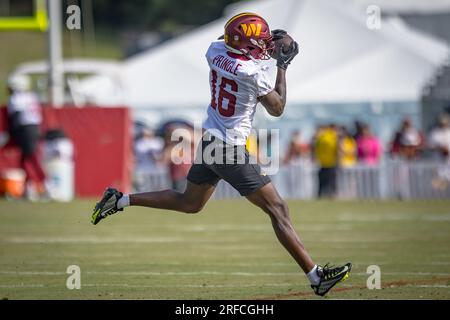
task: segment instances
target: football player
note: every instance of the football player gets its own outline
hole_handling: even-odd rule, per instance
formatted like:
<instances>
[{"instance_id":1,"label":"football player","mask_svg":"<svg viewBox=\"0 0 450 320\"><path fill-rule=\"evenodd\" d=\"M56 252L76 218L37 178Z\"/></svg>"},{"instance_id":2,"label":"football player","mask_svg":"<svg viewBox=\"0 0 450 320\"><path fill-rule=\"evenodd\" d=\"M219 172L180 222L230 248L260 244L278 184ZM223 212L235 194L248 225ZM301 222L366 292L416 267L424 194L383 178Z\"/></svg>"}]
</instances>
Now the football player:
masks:
<instances>
[{"instance_id":1,"label":"football player","mask_svg":"<svg viewBox=\"0 0 450 320\"><path fill-rule=\"evenodd\" d=\"M195 161L189 172L187 188L182 193L171 190L134 194L124 194L113 188L106 189L102 199L95 205L91 223L96 224L109 215L121 211L128 206L139 206L171 210L192 214L200 212L213 193L219 180L224 179L252 203L262 209L270 218L277 238L304 271L315 293L323 296L337 283L348 277L351 267L350 263L338 267L320 266L314 263L298 236L290 220L288 206L278 193L268 176L262 173L258 164L251 163L245 144L251 130L253 117L257 104L261 103L272 116L278 117L282 115L286 102L286 70L299 51L296 41L286 44L287 33L282 30L275 30L271 32L267 23L261 16L251 13L242 13L233 17L226 23L223 36L211 44L205 56L210 68L211 101L207 110L207 118L203 125L204 133L196 155L205 161ZM277 73L275 85L270 82L267 65L261 62L272 57L277 59ZM214 150L212 157L220 153L219 161L207 161L206 150Z\"/></svg>"}]
</instances>

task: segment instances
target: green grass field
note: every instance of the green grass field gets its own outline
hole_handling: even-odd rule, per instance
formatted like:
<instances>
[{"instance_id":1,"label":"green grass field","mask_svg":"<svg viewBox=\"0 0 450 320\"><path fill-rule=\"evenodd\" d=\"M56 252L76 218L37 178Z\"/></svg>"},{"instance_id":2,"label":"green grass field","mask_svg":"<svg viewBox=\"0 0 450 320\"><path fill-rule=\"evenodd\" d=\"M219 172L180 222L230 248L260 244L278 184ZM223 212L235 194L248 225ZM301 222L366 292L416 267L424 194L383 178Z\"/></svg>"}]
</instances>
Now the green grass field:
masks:
<instances>
[{"instance_id":1,"label":"green grass field","mask_svg":"<svg viewBox=\"0 0 450 320\"><path fill-rule=\"evenodd\" d=\"M244 200L231 201L211 201L199 215L186 215L149 209L131 208L94 226L90 224L90 211L93 201L78 201L67 204L40 204L0 202L0 299L323 299L313 295L306 278L277 241L270 226L268 217ZM450 202L308 202L290 201L291 214L298 232L317 263L340 263L351 261L354 265L350 278L330 292L326 299L450 299ZM66 289L66 270L69 265L78 265L81 269L81 290ZM366 286L368 265L380 265L382 290L368 290Z\"/></svg>"}]
</instances>

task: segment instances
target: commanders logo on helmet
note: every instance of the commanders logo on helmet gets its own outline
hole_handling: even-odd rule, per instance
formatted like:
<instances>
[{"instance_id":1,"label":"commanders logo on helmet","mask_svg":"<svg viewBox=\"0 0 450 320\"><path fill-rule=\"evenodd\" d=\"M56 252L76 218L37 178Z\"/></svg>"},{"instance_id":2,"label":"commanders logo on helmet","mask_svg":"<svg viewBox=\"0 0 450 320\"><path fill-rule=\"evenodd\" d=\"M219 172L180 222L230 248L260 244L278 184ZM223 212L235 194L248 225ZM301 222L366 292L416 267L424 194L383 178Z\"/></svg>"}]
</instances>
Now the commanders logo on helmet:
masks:
<instances>
[{"instance_id":1,"label":"commanders logo on helmet","mask_svg":"<svg viewBox=\"0 0 450 320\"><path fill-rule=\"evenodd\" d=\"M252 13L242 13L233 17L226 23L224 33L224 39L226 47L231 51L238 54L243 54L250 58L268 60L275 46L268 23L259 15Z\"/></svg>"}]
</instances>

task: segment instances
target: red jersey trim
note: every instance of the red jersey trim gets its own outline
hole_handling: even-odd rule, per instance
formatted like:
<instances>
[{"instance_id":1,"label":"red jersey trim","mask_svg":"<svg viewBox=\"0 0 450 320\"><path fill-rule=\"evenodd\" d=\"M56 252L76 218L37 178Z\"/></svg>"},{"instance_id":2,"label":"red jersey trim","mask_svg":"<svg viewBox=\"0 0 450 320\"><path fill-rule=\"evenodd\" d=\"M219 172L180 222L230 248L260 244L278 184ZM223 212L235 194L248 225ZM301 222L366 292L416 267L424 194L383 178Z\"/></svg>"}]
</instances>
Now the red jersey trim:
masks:
<instances>
[{"instance_id":1,"label":"red jersey trim","mask_svg":"<svg viewBox=\"0 0 450 320\"><path fill-rule=\"evenodd\" d=\"M242 54L238 54L230 51L227 51L227 55L232 58L245 61L251 60L249 58Z\"/></svg>"}]
</instances>

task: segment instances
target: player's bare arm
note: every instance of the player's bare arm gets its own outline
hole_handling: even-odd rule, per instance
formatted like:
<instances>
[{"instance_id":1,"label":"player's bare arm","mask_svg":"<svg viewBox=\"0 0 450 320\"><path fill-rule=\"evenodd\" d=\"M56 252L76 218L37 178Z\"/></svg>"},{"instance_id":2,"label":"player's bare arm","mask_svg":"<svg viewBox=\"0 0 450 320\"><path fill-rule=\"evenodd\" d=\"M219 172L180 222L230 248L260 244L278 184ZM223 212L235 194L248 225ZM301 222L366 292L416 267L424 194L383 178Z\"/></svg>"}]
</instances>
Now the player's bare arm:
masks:
<instances>
[{"instance_id":1,"label":"player's bare arm","mask_svg":"<svg viewBox=\"0 0 450 320\"><path fill-rule=\"evenodd\" d=\"M281 116L283 114L286 103L287 90L286 77L286 72L287 68L290 63L298 53L299 51L297 42L293 41L287 46L281 42L286 38L287 34L284 30L276 30L273 32L275 41L279 40L276 48L275 49L275 56L277 60L277 76L274 90L268 94L259 98L259 100L266 109L270 115L277 117ZM289 40L290 36L287 40Z\"/></svg>"},{"instance_id":2,"label":"player's bare arm","mask_svg":"<svg viewBox=\"0 0 450 320\"><path fill-rule=\"evenodd\" d=\"M286 84L286 70L278 68L276 82L274 90L268 94L259 98L259 100L271 116L279 117L283 114L286 103L286 95L287 91Z\"/></svg>"}]
</instances>

